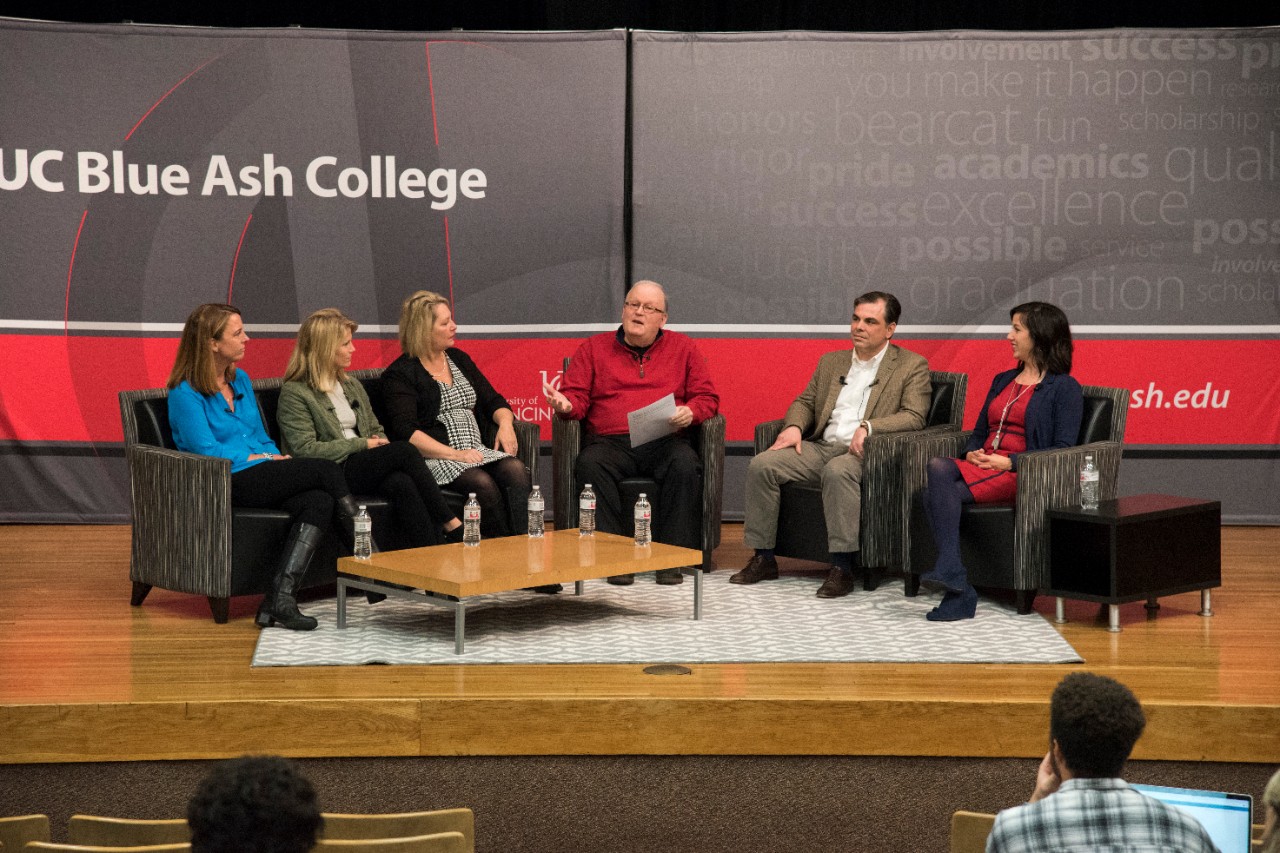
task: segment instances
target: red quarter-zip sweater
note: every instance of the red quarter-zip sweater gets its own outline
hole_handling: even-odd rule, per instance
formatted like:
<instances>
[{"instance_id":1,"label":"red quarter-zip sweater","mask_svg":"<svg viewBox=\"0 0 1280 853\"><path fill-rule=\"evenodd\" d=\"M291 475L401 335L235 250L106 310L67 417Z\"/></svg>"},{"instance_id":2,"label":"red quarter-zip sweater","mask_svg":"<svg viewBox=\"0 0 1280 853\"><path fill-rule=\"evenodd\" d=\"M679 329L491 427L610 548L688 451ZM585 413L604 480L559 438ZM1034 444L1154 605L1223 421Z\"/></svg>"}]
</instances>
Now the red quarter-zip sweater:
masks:
<instances>
[{"instance_id":1,"label":"red quarter-zip sweater","mask_svg":"<svg viewBox=\"0 0 1280 853\"><path fill-rule=\"evenodd\" d=\"M705 360L692 339L679 333L663 330L656 341L640 356L621 343L616 332L600 333L585 340L575 353L559 389L574 406L569 418L583 420L588 431L601 435L627 434L628 430L627 413L646 406L669 393L674 394L676 406L689 406L695 425L716 414L719 402Z\"/></svg>"}]
</instances>

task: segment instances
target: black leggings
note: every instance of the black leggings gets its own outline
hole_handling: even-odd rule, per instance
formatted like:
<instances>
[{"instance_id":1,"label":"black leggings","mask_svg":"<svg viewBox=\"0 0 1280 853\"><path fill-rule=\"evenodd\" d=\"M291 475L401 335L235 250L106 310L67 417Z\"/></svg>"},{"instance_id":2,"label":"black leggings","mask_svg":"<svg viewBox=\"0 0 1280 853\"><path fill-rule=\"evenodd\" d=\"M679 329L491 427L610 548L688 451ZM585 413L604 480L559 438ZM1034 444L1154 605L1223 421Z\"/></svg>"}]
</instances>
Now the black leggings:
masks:
<instances>
[{"instance_id":1,"label":"black leggings","mask_svg":"<svg viewBox=\"0 0 1280 853\"><path fill-rule=\"evenodd\" d=\"M936 457L929 460L927 467L927 486L923 496L924 507L938 553L938 559L933 571L943 578L952 581L954 586L961 587L966 581L966 573L961 559L959 533L962 505L974 502L974 498L956 464L956 460L948 457Z\"/></svg>"},{"instance_id":2,"label":"black leggings","mask_svg":"<svg viewBox=\"0 0 1280 853\"><path fill-rule=\"evenodd\" d=\"M290 459L262 461L231 475L231 501L234 506L257 508L278 508L290 513L293 523L306 523L325 529L332 520L336 501L350 494L342 469L333 461L311 458L290 458Z\"/></svg>"},{"instance_id":3,"label":"black leggings","mask_svg":"<svg viewBox=\"0 0 1280 853\"><path fill-rule=\"evenodd\" d=\"M506 457L482 466L467 469L449 484L450 488L463 494L474 492L482 509L482 530L489 536L509 536L525 529L522 520L526 518L528 497L531 490L531 473L517 457Z\"/></svg>"},{"instance_id":4,"label":"black leggings","mask_svg":"<svg viewBox=\"0 0 1280 853\"><path fill-rule=\"evenodd\" d=\"M421 547L439 544L442 525L456 516L444 500L439 488L424 464L421 455L410 443L401 441L354 453L341 464L351 491L362 494L378 494L393 501L396 530L404 547Z\"/></svg>"}]
</instances>

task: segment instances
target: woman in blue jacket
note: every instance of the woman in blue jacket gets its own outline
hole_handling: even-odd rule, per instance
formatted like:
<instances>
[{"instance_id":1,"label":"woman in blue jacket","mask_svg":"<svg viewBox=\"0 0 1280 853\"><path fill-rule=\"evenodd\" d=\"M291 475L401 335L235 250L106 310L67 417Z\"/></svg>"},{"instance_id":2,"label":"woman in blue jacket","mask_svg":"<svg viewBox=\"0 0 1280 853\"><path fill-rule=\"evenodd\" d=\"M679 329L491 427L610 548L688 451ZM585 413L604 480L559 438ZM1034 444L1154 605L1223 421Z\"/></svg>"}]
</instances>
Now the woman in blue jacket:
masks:
<instances>
[{"instance_id":1,"label":"woman in blue jacket","mask_svg":"<svg viewBox=\"0 0 1280 853\"><path fill-rule=\"evenodd\" d=\"M274 579L272 592L265 597L255 619L260 628L277 624L292 630L313 630L318 621L298 611L296 596L311 559L324 531L337 514L349 528L357 509L339 465L324 459L293 459L281 453L265 431L248 375L235 366L244 356L247 338L238 308L224 304L204 304L187 318L169 381L168 411L173 438L179 450L228 459L231 463L231 502L235 506L283 509L291 514L293 523Z\"/></svg>"},{"instance_id":2,"label":"woman in blue jacket","mask_svg":"<svg viewBox=\"0 0 1280 853\"><path fill-rule=\"evenodd\" d=\"M1010 501L1016 498L1018 457L1023 452L1076 445L1083 412L1083 396L1080 384L1071 376L1073 345L1068 319L1060 308L1045 302L1029 302L1011 309L1011 328L1007 337L1018 366L995 376L961 459L940 457L929 460L924 506L939 554L934 568L920 578L923 585L945 591L943 601L926 616L930 621L955 621L974 617L978 595L969 582L960 554L959 529L962 504Z\"/></svg>"}]
</instances>

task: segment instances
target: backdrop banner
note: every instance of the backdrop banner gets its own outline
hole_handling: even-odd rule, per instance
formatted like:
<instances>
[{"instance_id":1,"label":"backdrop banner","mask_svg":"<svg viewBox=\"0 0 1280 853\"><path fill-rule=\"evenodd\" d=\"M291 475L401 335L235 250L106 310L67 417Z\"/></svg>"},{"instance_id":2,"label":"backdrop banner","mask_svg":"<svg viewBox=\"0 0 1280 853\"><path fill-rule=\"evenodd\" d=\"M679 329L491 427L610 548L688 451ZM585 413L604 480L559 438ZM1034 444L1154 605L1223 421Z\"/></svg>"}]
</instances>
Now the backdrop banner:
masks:
<instances>
[{"instance_id":1,"label":"backdrop banner","mask_svg":"<svg viewBox=\"0 0 1280 853\"><path fill-rule=\"evenodd\" d=\"M1225 515L1280 523L1280 346L1280 30L1231 30L865 35L820 33L633 34L633 261L636 277L655 277L676 294L675 328L732 339L703 342L720 370L730 440L749 441L755 422L779 416L807 381L819 352L847 345L852 299L864 290L890 290L903 304L897 341L929 357L932 368L970 373L967 425L972 423L993 374L1012 365L1005 335L1011 307L1028 300L1051 301L1066 310L1077 338L1076 375L1083 383L1131 388L1127 454L1220 460L1196 485L1201 496L1229 499L1239 478L1263 482L1264 503L1224 508Z\"/></svg>"},{"instance_id":2,"label":"backdrop banner","mask_svg":"<svg viewBox=\"0 0 1280 853\"><path fill-rule=\"evenodd\" d=\"M0 474L8 484L0 500L0 520L122 520L128 514L117 392L165 384L183 319L197 303L230 301L241 308L251 334L261 339L251 343L245 367L255 377L282 373L296 325L314 309L334 305L362 324L356 366L382 365L399 352L394 342L400 303L413 289L430 289L449 295L465 332L511 342L506 355L518 354L520 338L556 329L604 328L618 316L625 272L623 231L626 80L625 32L420 34L64 25L0 20L0 241L6 265L0 299L0 340L7 357L0 378ZM532 398L540 365L518 363L495 379Z\"/></svg>"},{"instance_id":3,"label":"backdrop banner","mask_svg":"<svg viewBox=\"0 0 1280 853\"><path fill-rule=\"evenodd\" d=\"M1280 524L1280 301L1280 35L1277 29L933 34L403 33L63 25L0 20L0 241L6 261L0 311L6 370L0 372L0 521L127 520L128 503L116 393L165 383L183 318L200 301L237 303L254 338L243 366L255 377L281 373L297 323L315 308L336 305L360 322L355 367L382 366L395 357L398 305L412 289L431 288L453 298L461 340L521 416L547 427L550 415L537 391L584 336L616 326L627 276L660 280L672 298L671 327L699 337L722 395L732 453L742 453L757 421L781 415L825 350L846 346L852 297L870 288L894 291L904 306L896 341L972 378L966 422L971 423L992 374L1011 365L1005 335L1010 307L1037 298L1063 306L1077 336L1076 377L1132 390L1125 472L1121 480L1173 490L1224 500L1224 518ZM728 470L727 514L740 505L736 456Z\"/></svg>"}]
</instances>

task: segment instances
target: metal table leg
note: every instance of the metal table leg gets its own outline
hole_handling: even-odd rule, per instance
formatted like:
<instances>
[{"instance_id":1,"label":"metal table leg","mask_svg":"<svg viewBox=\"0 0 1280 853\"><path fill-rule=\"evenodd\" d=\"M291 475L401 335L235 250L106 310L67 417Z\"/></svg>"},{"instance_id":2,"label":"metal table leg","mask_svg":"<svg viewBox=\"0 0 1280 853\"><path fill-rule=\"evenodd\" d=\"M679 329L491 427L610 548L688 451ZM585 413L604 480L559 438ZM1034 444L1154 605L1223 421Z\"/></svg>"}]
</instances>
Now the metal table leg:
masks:
<instances>
[{"instance_id":1,"label":"metal table leg","mask_svg":"<svg viewBox=\"0 0 1280 853\"><path fill-rule=\"evenodd\" d=\"M337 628L344 629L346 625L347 585L343 579L339 578L337 581Z\"/></svg>"},{"instance_id":2,"label":"metal table leg","mask_svg":"<svg viewBox=\"0 0 1280 853\"><path fill-rule=\"evenodd\" d=\"M694 567L694 620L701 620L703 577L704 573L700 567Z\"/></svg>"},{"instance_id":3,"label":"metal table leg","mask_svg":"<svg viewBox=\"0 0 1280 853\"><path fill-rule=\"evenodd\" d=\"M584 594L585 585L585 581L576 581L574 584L574 595L580 596Z\"/></svg>"},{"instance_id":4,"label":"metal table leg","mask_svg":"<svg viewBox=\"0 0 1280 853\"><path fill-rule=\"evenodd\" d=\"M455 654L462 654L464 650L465 612L465 605L461 599L454 603L455 623Z\"/></svg>"}]
</instances>

